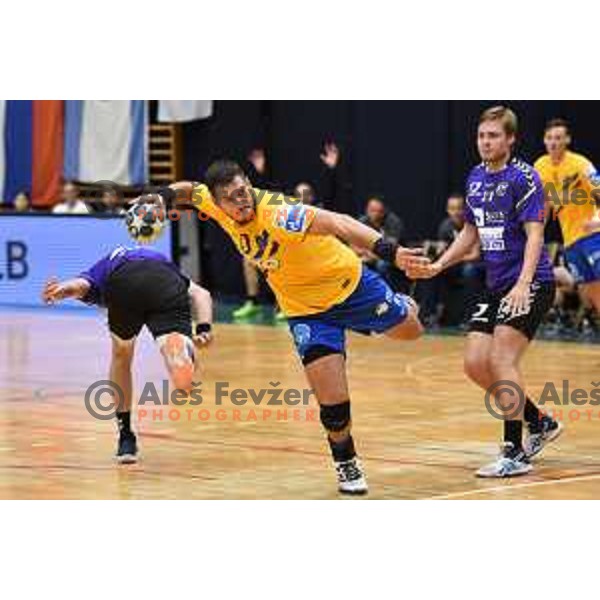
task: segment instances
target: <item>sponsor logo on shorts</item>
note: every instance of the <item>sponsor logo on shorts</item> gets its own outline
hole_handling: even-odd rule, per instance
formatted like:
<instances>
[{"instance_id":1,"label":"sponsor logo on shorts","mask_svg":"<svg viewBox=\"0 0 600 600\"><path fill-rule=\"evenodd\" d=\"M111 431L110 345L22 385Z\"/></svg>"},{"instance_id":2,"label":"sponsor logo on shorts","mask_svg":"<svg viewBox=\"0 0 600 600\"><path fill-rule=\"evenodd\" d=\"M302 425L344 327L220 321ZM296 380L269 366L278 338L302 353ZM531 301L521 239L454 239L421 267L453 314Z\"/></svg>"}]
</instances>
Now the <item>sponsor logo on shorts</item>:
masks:
<instances>
[{"instance_id":1,"label":"sponsor logo on shorts","mask_svg":"<svg viewBox=\"0 0 600 600\"><path fill-rule=\"evenodd\" d=\"M385 314L389 311L390 307L390 306L387 302L383 302L376 306L375 314L379 317L383 316Z\"/></svg>"},{"instance_id":2,"label":"sponsor logo on shorts","mask_svg":"<svg viewBox=\"0 0 600 600\"><path fill-rule=\"evenodd\" d=\"M402 306L404 302L403 294L397 293L395 295L394 293L393 299L394 303L398 306Z\"/></svg>"},{"instance_id":3,"label":"sponsor logo on shorts","mask_svg":"<svg viewBox=\"0 0 600 600\"><path fill-rule=\"evenodd\" d=\"M304 324L300 323L293 327L293 335L297 345L302 346L306 344L310 341L311 335L311 329L309 325Z\"/></svg>"}]
</instances>

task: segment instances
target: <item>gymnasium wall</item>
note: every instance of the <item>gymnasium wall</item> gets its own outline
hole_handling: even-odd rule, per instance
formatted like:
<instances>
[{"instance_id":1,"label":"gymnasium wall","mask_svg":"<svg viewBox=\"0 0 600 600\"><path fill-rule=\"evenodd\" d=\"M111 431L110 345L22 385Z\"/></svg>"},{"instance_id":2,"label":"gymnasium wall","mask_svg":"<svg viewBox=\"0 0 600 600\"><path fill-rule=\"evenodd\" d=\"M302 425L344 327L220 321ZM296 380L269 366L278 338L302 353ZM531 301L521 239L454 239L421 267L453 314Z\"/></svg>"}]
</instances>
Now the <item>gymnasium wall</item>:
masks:
<instances>
[{"instance_id":1,"label":"gymnasium wall","mask_svg":"<svg viewBox=\"0 0 600 600\"><path fill-rule=\"evenodd\" d=\"M344 174L347 182L338 208L357 215L369 194L382 194L389 206L403 218L411 238L417 240L435 235L438 225L444 214L446 196L453 190L462 190L464 180L470 168L478 162L475 139L478 116L483 109L497 103L507 104L516 111L520 119L521 132L518 149L524 159L531 162L543 151L542 137L544 124L548 119L559 116L570 120L574 130L574 149L590 157L596 164L600 163L600 101L517 101L495 100L485 101L217 101L213 118L186 124L183 129L184 175L198 180L212 159L226 156L242 161L253 147L265 147L269 159L271 179L290 187L300 180L317 182L322 168L319 155L323 142L333 139L342 148ZM224 293L243 294L239 260L221 232L209 225L204 236L205 272L219 273L211 283L213 288Z\"/></svg>"},{"instance_id":2,"label":"gymnasium wall","mask_svg":"<svg viewBox=\"0 0 600 600\"><path fill-rule=\"evenodd\" d=\"M88 268L119 245L132 246L132 241L128 235L122 219L118 217L101 217L89 215L58 215L38 214L16 215L0 214L0 306L44 306L40 299L40 294L45 281L52 276L62 279L72 278ZM162 236L158 239L153 248L171 257L171 227L167 226ZM83 303L67 299L61 306L85 308Z\"/></svg>"}]
</instances>

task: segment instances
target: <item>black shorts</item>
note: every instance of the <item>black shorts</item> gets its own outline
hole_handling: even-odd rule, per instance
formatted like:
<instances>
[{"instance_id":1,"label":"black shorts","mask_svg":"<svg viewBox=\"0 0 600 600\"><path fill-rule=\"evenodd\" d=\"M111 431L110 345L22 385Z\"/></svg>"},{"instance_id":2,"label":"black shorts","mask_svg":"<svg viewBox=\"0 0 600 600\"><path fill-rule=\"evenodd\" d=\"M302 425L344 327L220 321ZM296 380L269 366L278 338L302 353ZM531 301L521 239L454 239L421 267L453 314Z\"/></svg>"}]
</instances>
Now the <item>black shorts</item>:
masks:
<instances>
[{"instance_id":1,"label":"black shorts","mask_svg":"<svg viewBox=\"0 0 600 600\"><path fill-rule=\"evenodd\" d=\"M105 295L105 303L108 309L108 322L110 331L122 339L127 340L137 336L145 324L155 338L175 331L192 338L192 326L191 303L188 291L190 280L175 270L172 265L155 261L146 260L127 263L110 275Z\"/></svg>"},{"instance_id":2,"label":"black shorts","mask_svg":"<svg viewBox=\"0 0 600 600\"><path fill-rule=\"evenodd\" d=\"M555 294L555 282L545 282L543 283L532 283L531 288L532 297L528 312L524 314L514 315L506 313L501 307L502 300L510 290L510 288L501 292L492 292L486 289L478 296L474 298L472 307L469 313L470 317L468 325L468 331L492 334L497 325L507 325L523 333L529 340L533 339L538 328L548 311L553 305Z\"/></svg>"}]
</instances>

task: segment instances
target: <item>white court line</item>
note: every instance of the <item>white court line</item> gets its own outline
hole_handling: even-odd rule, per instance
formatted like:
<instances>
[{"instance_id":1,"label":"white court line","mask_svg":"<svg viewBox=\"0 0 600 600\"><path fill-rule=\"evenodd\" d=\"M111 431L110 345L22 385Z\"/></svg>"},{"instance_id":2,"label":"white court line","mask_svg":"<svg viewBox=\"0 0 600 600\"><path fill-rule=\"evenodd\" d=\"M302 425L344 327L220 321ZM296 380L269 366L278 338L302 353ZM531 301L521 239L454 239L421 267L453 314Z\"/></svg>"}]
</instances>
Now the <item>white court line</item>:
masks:
<instances>
[{"instance_id":1,"label":"white court line","mask_svg":"<svg viewBox=\"0 0 600 600\"><path fill-rule=\"evenodd\" d=\"M600 473L593 475L582 475L563 478L545 481L531 482L509 485L481 488L470 490L423 498L423 500L438 500L463 497L494 492L504 492L533 487L566 483L580 482L600 479Z\"/></svg>"}]
</instances>

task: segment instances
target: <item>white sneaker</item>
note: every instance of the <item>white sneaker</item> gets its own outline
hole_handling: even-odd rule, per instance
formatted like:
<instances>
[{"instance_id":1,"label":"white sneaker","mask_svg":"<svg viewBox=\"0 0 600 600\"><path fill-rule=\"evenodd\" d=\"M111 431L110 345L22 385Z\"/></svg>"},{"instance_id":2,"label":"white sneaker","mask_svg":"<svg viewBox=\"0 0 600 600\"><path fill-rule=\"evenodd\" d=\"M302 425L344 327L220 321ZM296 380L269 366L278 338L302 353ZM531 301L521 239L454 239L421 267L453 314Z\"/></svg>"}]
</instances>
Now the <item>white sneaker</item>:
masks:
<instances>
[{"instance_id":1,"label":"white sneaker","mask_svg":"<svg viewBox=\"0 0 600 600\"><path fill-rule=\"evenodd\" d=\"M360 462L356 456L349 460L341 462L335 462L335 466L338 480L338 491L341 493L359 495L368 493L368 486Z\"/></svg>"},{"instance_id":2,"label":"white sneaker","mask_svg":"<svg viewBox=\"0 0 600 600\"><path fill-rule=\"evenodd\" d=\"M523 450L516 451L512 443L505 443L501 448L501 452L496 461L479 469L476 473L477 477L497 478L512 477L526 474L532 471L532 466L528 461Z\"/></svg>"}]
</instances>

